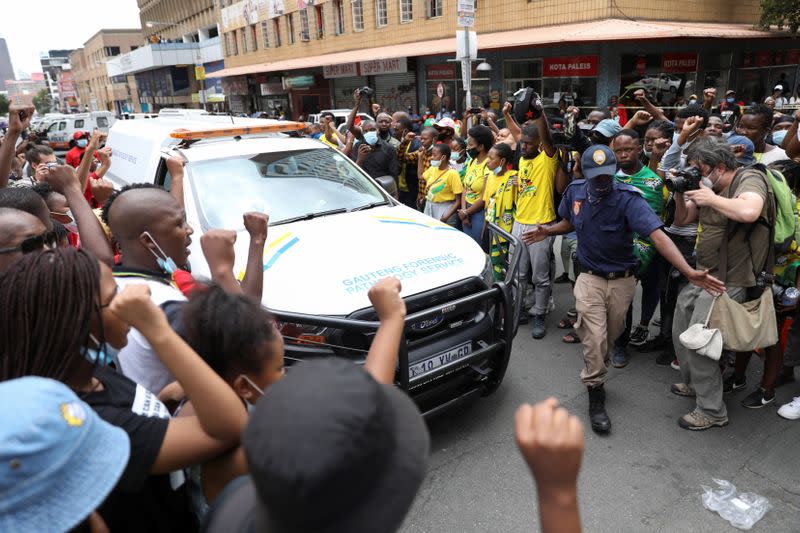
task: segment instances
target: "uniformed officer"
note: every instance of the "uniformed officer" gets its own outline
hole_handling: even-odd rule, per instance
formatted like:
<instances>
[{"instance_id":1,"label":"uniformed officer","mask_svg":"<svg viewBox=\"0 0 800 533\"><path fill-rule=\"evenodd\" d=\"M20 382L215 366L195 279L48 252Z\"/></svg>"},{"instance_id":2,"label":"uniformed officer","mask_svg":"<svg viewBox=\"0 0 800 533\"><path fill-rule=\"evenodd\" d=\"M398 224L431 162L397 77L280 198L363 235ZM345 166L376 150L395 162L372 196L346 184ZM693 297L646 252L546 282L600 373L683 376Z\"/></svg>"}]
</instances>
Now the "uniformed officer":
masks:
<instances>
[{"instance_id":1,"label":"uniformed officer","mask_svg":"<svg viewBox=\"0 0 800 533\"><path fill-rule=\"evenodd\" d=\"M584 152L581 161L582 172L585 179L575 180L565 190L558 213L564 219L552 226L537 226L522 234L522 239L527 244L542 240L547 237L577 231L577 254L581 272L575 283L574 292L578 314L576 329L582 343L585 366L580 375L583 383L588 387L589 401L589 413L592 429L597 432L610 432L611 423L605 408L604 384L609 360L609 351L624 326L627 309L634 297L636 262L633 247L633 233L649 236L659 253L695 285L715 294L724 291L724 284L704 271L692 270L674 244L661 229L663 223L634 187L614 181L617 163L613 150L601 145L592 145Z\"/></svg>"}]
</instances>

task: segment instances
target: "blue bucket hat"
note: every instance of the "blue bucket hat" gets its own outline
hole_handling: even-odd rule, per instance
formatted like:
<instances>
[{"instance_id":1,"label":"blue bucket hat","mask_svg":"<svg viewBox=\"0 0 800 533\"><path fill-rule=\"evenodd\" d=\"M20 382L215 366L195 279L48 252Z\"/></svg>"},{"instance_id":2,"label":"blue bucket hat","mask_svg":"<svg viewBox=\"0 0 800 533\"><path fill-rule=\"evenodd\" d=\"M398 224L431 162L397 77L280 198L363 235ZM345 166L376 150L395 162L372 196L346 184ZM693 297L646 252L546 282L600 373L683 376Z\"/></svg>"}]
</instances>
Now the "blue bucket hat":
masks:
<instances>
[{"instance_id":1,"label":"blue bucket hat","mask_svg":"<svg viewBox=\"0 0 800 533\"><path fill-rule=\"evenodd\" d=\"M0 532L66 531L76 526L101 504L115 486L128 462L130 446L126 432L104 421L70 389L60 382L39 377L26 377L0 383L0 404L7 407L0 412Z\"/></svg>"},{"instance_id":2,"label":"blue bucket hat","mask_svg":"<svg viewBox=\"0 0 800 533\"><path fill-rule=\"evenodd\" d=\"M604 119L597 124L593 130L607 138L613 138L617 134L623 129L617 121L610 119Z\"/></svg>"},{"instance_id":3,"label":"blue bucket hat","mask_svg":"<svg viewBox=\"0 0 800 533\"><path fill-rule=\"evenodd\" d=\"M730 136L726 139L726 143L730 146L739 145L743 145L745 149L745 153L736 159L739 164L746 166L757 163L754 154L755 148L753 142L748 138L744 136L735 134Z\"/></svg>"}]
</instances>

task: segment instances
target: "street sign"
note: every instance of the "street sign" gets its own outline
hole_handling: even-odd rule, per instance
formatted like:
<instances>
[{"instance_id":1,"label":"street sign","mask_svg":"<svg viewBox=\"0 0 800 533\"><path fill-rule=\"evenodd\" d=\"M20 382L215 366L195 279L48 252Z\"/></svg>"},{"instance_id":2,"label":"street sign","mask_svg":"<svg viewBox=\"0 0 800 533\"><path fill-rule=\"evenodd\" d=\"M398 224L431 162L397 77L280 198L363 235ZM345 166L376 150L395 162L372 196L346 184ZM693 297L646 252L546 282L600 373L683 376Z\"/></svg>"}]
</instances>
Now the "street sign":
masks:
<instances>
[{"instance_id":1,"label":"street sign","mask_svg":"<svg viewBox=\"0 0 800 533\"><path fill-rule=\"evenodd\" d=\"M474 11L472 12L467 12L459 11L457 19L457 25L463 27L474 27L475 21Z\"/></svg>"},{"instance_id":2,"label":"street sign","mask_svg":"<svg viewBox=\"0 0 800 533\"><path fill-rule=\"evenodd\" d=\"M472 61L469 59L461 59L462 82L465 92L471 90L471 70Z\"/></svg>"},{"instance_id":3,"label":"street sign","mask_svg":"<svg viewBox=\"0 0 800 533\"><path fill-rule=\"evenodd\" d=\"M475 4L474 0L458 0L457 5L457 12L465 12L474 14Z\"/></svg>"},{"instance_id":4,"label":"street sign","mask_svg":"<svg viewBox=\"0 0 800 533\"><path fill-rule=\"evenodd\" d=\"M477 35L475 31L456 30L457 46L457 52L456 59L471 58L476 58L478 49L477 42Z\"/></svg>"}]
</instances>

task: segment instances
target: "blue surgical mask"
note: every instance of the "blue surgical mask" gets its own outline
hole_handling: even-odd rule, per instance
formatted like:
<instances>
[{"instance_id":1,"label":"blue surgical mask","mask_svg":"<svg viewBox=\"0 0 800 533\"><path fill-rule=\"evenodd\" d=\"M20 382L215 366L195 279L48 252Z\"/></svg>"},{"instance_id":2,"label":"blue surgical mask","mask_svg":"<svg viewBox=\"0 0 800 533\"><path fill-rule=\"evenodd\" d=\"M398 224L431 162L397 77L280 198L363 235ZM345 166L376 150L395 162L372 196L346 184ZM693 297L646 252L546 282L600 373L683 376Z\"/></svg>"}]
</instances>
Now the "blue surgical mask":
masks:
<instances>
[{"instance_id":1,"label":"blue surgical mask","mask_svg":"<svg viewBox=\"0 0 800 533\"><path fill-rule=\"evenodd\" d=\"M87 146L88 142L86 139L80 139L76 141L76 145L80 148L84 148Z\"/></svg>"},{"instance_id":2,"label":"blue surgical mask","mask_svg":"<svg viewBox=\"0 0 800 533\"><path fill-rule=\"evenodd\" d=\"M375 131L370 131L364 134L364 138L365 142L371 146L373 146L377 143L378 139L378 133Z\"/></svg>"},{"instance_id":3,"label":"blue surgical mask","mask_svg":"<svg viewBox=\"0 0 800 533\"><path fill-rule=\"evenodd\" d=\"M690 105L695 105L697 102L697 100L695 99L691 99L688 101Z\"/></svg>"},{"instance_id":4,"label":"blue surgical mask","mask_svg":"<svg viewBox=\"0 0 800 533\"><path fill-rule=\"evenodd\" d=\"M643 152L645 156L645 157L649 159L651 157L652 153L651 151L644 150Z\"/></svg>"},{"instance_id":5,"label":"blue surgical mask","mask_svg":"<svg viewBox=\"0 0 800 533\"><path fill-rule=\"evenodd\" d=\"M493 169L493 171L495 175L499 175L502 174L503 170L503 166L501 165L500 165Z\"/></svg>"},{"instance_id":6,"label":"blue surgical mask","mask_svg":"<svg viewBox=\"0 0 800 533\"><path fill-rule=\"evenodd\" d=\"M787 130L778 130L780 131L773 132L772 135L773 144L777 146L779 146L784 140L786 136L787 132Z\"/></svg>"},{"instance_id":7,"label":"blue surgical mask","mask_svg":"<svg viewBox=\"0 0 800 533\"><path fill-rule=\"evenodd\" d=\"M441 163L441 160L431 160L429 163L431 167L436 168L440 167Z\"/></svg>"},{"instance_id":8,"label":"blue surgical mask","mask_svg":"<svg viewBox=\"0 0 800 533\"><path fill-rule=\"evenodd\" d=\"M731 97L727 97L729 98L726 98L726 102L732 104L735 102L735 98Z\"/></svg>"},{"instance_id":9,"label":"blue surgical mask","mask_svg":"<svg viewBox=\"0 0 800 533\"><path fill-rule=\"evenodd\" d=\"M156 259L157 265L165 272L171 276L178 268L173 259L165 254L161 248L149 232L146 231L142 234L147 237L154 245L157 249L158 253L148 248Z\"/></svg>"},{"instance_id":10,"label":"blue surgical mask","mask_svg":"<svg viewBox=\"0 0 800 533\"><path fill-rule=\"evenodd\" d=\"M452 152L449 157L450 161L452 161L456 162L460 159L461 155L459 152Z\"/></svg>"},{"instance_id":11,"label":"blue surgical mask","mask_svg":"<svg viewBox=\"0 0 800 533\"><path fill-rule=\"evenodd\" d=\"M92 348L86 347L85 358L91 363L103 367L107 366L114 362L119 352L120 351L106 342L100 343L91 333L89 337L97 346L97 348Z\"/></svg>"}]
</instances>

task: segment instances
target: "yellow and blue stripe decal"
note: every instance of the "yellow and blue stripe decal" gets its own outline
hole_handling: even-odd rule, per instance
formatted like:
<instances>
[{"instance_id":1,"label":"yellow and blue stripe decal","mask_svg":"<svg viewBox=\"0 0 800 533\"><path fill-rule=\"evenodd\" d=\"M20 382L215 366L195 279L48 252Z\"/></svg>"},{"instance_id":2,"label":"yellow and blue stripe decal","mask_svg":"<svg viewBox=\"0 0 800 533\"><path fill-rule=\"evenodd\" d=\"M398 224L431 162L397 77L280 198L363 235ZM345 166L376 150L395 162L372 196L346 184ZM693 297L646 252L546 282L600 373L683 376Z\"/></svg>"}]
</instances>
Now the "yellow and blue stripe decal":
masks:
<instances>
[{"instance_id":1,"label":"yellow and blue stripe decal","mask_svg":"<svg viewBox=\"0 0 800 533\"><path fill-rule=\"evenodd\" d=\"M381 223L418 226L436 230L449 230L458 231L456 228L440 222L435 222L428 224L415 219L383 216L375 216L374 218Z\"/></svg>"},{"instance_id":2,"label":"yellow and blue stripe decal","mask_svg":"<svg viewBox=\"0 0 800 533\"><path fill-rule=\"evenodd\" d=\"M292 232L286 232L266 246L263 255L264 263L263 270L266 271L274 265L280 257L282 255L299 242L299 238L295 236ZM245 270L243 269L238 273L237 278L240 282L244 278Z\"/></svg>"}]
</instances>

